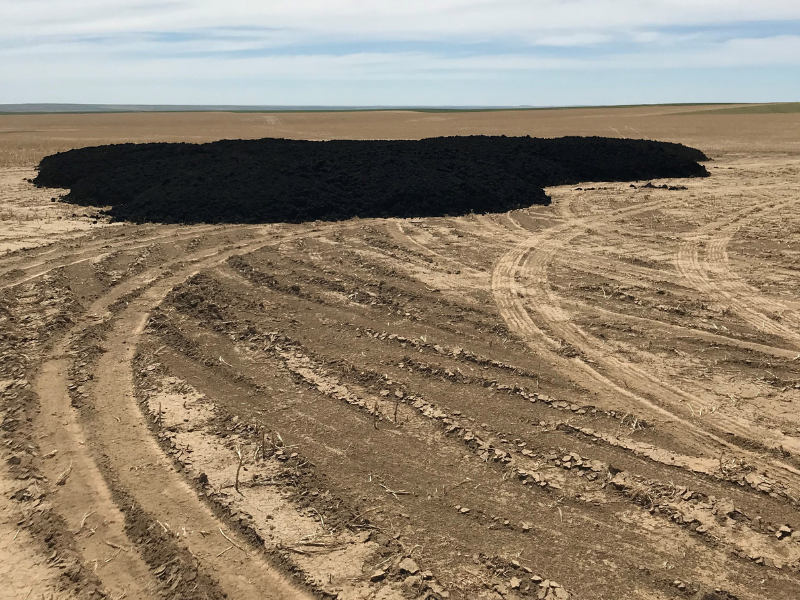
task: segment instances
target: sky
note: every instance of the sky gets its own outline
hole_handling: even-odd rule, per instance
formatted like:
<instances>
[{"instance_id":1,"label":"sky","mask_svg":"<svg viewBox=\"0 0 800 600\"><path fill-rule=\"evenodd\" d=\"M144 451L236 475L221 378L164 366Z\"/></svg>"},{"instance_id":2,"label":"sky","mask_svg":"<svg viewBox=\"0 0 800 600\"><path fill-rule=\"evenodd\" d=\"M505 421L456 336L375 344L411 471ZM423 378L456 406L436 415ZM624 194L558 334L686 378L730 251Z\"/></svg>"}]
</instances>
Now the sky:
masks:
<instances>
[{"instance_id":1,"label":"sky","mask_svg":"<svg viewBox=\"0 0 800 600\"><path fill-rule=\"evenodd\" d=\"M211 0L0 0L0 103L68 103L405 106L555 106L693 102L771 102L800 100L800 0Z\"/></svg>"}]
</instances>

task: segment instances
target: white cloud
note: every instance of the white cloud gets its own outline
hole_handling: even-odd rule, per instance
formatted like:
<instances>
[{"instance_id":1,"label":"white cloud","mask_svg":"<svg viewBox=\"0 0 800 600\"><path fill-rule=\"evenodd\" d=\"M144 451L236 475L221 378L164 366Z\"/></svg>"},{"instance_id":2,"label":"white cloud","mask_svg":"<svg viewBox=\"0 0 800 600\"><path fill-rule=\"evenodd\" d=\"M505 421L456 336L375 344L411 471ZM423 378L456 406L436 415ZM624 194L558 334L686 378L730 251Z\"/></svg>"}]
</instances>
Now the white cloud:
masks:
<instances>
[{"instance_id":1,"label":"white cloud","mask_svg":"<svg viewBox=\"0 0 800 600\"><path fill-rule=\"evenodd\" d=\"M723 23L800 19L800 4L795 0L693 0L405 0L401 2L354 0L243 0L176 0L161 2L150 0L0 0L0 36L76 35L109 34L139 31L184 31L198 28L254 26L293 30L299 38L355 36L359 39L421 39L463 37L477 40L508 36L526 40L548 32L623 31L670 26L698 26Z\"/></svg>"},{"instance_id":2,"label":"white cloud","mask_svg":"<svg viewBox=\"0 0 800 600\"><path fill-rule=\"evenodd\" d=\"M561 71L597 69L611 70L628 69L685 69L767 65L772 64L800 66L800 36L782 36L768 39L739 39L694 51L651 52L636 54L612 54L601 58L585 57L543 57L527 54L504 54L461 56L448 56L419 52L398 52L394 53L358 52L343 55L321 54L244 57L233 59L214 57L153 57L121 62L101 55L88 57L79 52L64 56L62 62L53 61L46 57L33 56L27 61L9 62L0 73L19 75L33 67L39 77L60 79L78 74L110 80L141 78L170 80L176 78L211 81L269 78L318 80L349 79L353 80L457 77L473 76L483 78L501 73L517 73L554 70Z\"/></svg>"},{"instance_id":3,"label":"white cloud","mask_svg":"<svg viewBox=\"0 0 800 600\"><path fill-rule=\"evenodd\" d=\"M365 82L398 80L415 81L421 91L433 81L483 81L513 73L522 78L534 72L569 72L630 69L681 69L800 65L800 34L788 34L785 23L800 22L799 0L456 0L406 0L401 2L349 0L0 0L0 101L15 102L25 90L47 89L47 81L82 82L85 90L101 89L104 82L123 90L127 81L132 94L146 94L146 89L205 89L215 83L235 80L263 90L276 80L287 89L319 81ZM86 96L82 101L107 101Z\"/></svg>"}]
</instances>

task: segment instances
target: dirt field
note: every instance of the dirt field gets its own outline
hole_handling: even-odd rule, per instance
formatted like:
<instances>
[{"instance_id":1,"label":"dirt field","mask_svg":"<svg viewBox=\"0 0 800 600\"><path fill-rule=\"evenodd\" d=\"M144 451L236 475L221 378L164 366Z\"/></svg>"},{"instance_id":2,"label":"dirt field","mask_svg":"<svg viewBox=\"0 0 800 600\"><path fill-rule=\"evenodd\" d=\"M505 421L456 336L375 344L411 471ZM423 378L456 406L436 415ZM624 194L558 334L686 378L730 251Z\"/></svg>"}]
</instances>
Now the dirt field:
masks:
<instances>
[{"instance_id":1,"label":"dirt field","mask_svg":"<svg viewBox=\"0 0 800 600\"><path fill-rule=\"evenodd\" d=\"M0 416L0 598L348 598L794 599L800 597L800 167L800 114L691 114L693 107L636 108L463 114L383 113L296 115L65 115L0 117ZM554 204L499 215L256 226L109 225L86 210L50 201L58 193L28 184L38 158L58 150L113 141L196 140L273 135L301 138L407 138L468 133L521 135L615 134L685 143L707 153L711 178L661 181L687 190L598 183L549 190Z\"/></svg>"}]
</instances>

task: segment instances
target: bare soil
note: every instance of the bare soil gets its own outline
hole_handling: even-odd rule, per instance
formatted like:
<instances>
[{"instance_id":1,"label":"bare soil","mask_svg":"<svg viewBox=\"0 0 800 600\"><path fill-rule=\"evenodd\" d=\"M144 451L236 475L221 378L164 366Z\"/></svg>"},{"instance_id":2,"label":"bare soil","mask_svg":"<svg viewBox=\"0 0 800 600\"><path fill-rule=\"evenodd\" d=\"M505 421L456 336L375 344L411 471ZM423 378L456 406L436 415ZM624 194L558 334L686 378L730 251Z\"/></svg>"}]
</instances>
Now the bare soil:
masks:
<instances>
[{"instance_id":1,"label":"bare soil","mask_svg":"<svg viewBox=\"0 0 800 600\"><path fill-rule=\"evenodd\" d=\"M675 115L676 108L473 115L387 114L379 136L380 115L330 115L293 116L296 138L348 130L351 137L390 137L404 118L409 131L480 128L490 134L586 134L607 127L698 147L711 157L709 179L653 180L654 188L602 182L546 189L554 203L506 213L447 218L371 219L296 225L112 225L76 209L53 213L52 193L27 183L39 153L83 145L88 125L122 116L48 116L46 131L23 136L20 117L0 117L0 126L17 131L3 137L2 211L25 205L26 214L0 221L6 251L0 262L0 569L2 598L597 598L793 599L800 596L800 328L798 285L800 160L790 134L798 115ZM105 131L103 140L129 139L130 116ZM209 116L205 135L225 137L222 116ZM138 140L165 135L156 115ZM35 234L49 220L59 226L48 234ZM56 140L57 125L74 132Z\"/></svg>"}]
</instances>

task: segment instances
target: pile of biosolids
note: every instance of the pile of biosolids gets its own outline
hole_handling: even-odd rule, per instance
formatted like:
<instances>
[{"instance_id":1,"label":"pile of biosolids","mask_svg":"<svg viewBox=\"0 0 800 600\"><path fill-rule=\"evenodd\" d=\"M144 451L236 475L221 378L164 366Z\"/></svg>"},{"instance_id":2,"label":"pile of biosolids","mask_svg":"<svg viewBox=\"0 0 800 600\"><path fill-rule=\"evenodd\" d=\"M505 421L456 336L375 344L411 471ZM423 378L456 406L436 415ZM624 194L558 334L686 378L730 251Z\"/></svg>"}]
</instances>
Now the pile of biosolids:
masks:
<instances>
[{"instance_id":1,"label":"pile of biosolids","mask_svg":"<svg viewBox=\"0 0 800 600\"><path fill-rule=\"evenodd\" d=\"M496 136L472 136L390 141L337 140L320 142L280 139L230 140L201 144L173 143L127 144L82 148L46 157L40 162L36 185L71 189L65 201L84 205L113 207L108 212L115 220L176 223L224 223L297 222L317 220L341 220L353 217L422 217L497 212L551 202L542 187L591 181L632 181L659 178L708 176L707 170L698 161L708 160L702 152L679 144L650 141L587 137L548 139Z\"/></svg>"}]
</instances>

